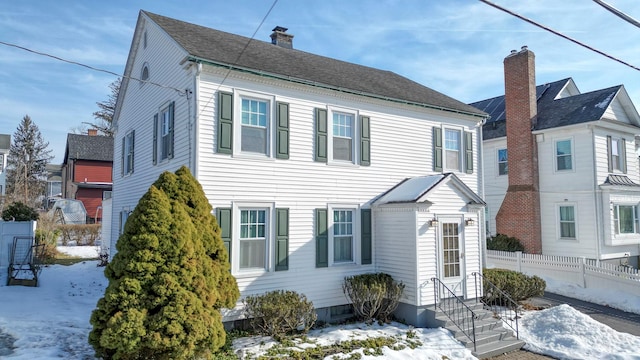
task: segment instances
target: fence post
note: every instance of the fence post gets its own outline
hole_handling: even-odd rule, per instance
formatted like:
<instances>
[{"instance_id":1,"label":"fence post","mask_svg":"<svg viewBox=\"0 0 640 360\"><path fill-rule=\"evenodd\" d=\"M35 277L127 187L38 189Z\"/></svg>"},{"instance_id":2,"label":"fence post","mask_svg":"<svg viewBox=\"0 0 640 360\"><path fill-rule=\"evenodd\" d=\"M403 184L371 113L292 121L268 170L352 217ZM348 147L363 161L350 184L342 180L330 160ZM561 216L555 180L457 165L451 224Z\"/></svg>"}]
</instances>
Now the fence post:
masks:
<instances>
[{"instance_id":1,"label":"fence post","mask_svg":"<svg viewBox=\"0 0 640 360\"><path fill-rule=\"evenodd\" d=\"M517 251L516 253L517 257L517 271L521 273L523 272L522 269L522 253L521 251Z\"/></svg>"},{"instance_id":2,"label":"fence post","mask_svg":"<svg viewBox=\"0 0 640 360\"><path fill-rule=\"evenodd\" d=\"M581 257L580 268L580 272L582 276L583 288L585 288L587 287L586 276L586 269L585 267L586 263L586 259L585 257Z\"/></svg>"}]
</instances>

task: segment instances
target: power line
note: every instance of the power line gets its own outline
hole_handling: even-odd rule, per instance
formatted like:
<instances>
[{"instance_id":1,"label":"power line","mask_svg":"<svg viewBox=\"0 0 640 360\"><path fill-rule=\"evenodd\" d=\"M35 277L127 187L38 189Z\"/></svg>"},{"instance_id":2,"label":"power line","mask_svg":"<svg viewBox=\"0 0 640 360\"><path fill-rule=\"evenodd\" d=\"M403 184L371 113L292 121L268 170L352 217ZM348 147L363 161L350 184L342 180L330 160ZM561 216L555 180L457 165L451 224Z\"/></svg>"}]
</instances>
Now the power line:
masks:
<instances>
[{"instance_id":1,"label":"power line","mask_svg":"<svg viewBox=\"0 0 640 360\"><path fill-rule=\"evenodd\" d=\"M137 81L141 83L147 83L164 88L174 90L180 93L184 93L184 90L165 85L158 83L152 81L139 79L134 77L122 75L111 71L94 67L89 65L74 61L65 59L58 56L35 50L31 49L18 45L1 41L0 40L0 44L7 46L16 48L35 54L42 56L48 57L63 62L79 66L95 71L101 72L116 76L122 78L126 78Z\"/></svg>"},{"instance_id":2,"label":"power line","mask_svg":"<svg viewBox=\"0 0 640 360\"><path fill-rule=\"evenodd\" d=\"M206 108L211 102L215 98L215 94L220 88L226 80L230 74L232 67L236 65L239 61L241 57L255 37L257 33L264 23L279 0L274 0L274 1L256 29L234 61L228 69L223 78L212 95L207 101L201 108L202 110ZM198 112L198 118L201 114L201 112Z\"/></svg>"},{"instance_id":3,"label":"power line","mask_svg":"<svg viewBox=\"0 0 640 360\"><path fill-rule=\"evenodd\" d=\"M640 67L638 67L619 59L600 50L594 48L577 40L570 37L550 28L525 17L509 10L505 8L491 2L487 0L478 0L495 8L505 12L522 20L543 29L563 38L597 53L631 68L640 71Z\"/></svg>"},{"instance_id":4,"label":"power line","mask_svg":"<svg viewBox=\"0 0 640 360\"><path fill-rule=\"evenodd\" d=\"M601 0L592 0L595 2L622 19L636 26L636 27L640 27L640 22L636 20L630 16L612 6L612 5L608 4Z\"/></svg>"}]
</instances>

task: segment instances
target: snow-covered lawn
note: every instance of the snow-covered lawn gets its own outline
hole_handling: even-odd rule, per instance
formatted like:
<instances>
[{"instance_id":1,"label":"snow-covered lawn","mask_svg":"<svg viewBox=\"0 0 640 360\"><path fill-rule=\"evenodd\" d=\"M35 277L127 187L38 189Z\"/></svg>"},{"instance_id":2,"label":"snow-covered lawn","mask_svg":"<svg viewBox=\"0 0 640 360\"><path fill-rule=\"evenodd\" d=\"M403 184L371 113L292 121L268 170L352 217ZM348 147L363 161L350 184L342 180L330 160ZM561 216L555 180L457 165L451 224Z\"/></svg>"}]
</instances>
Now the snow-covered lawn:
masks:
<instances>
[{"instance_id":1,"label":"snow-covered lawn","mask_svg":"<svg viewBox=\"0 0 640 360\"><path fill-rule=\"evenodd\" d=\"M97 267L98 261L88 261L70 266L55 265L44 268L41 275L39 287L5 286L6 278L0 278L0 349L7 334L15 339L13 353L9 355L0 351L0 359L92 359L94 352L86 340L91 327L89 321L90 315L107 284L102 267ZM640 337L617 332L566 305L525 313L520 323L521 338L528 342L527 349L562 359L640 359ZM306 340L297 346L301 347L333 344L340 341L362 339L381 336L397 338L399 343L406 346L401 350L384 349L384 359L475 359L467 349L453 339L445 329L414 329L398 323L382 326L376 324L369 326L361 323L325 328L311 331ZM548 280L550 291L626 309L640 313L640 300L631 295L593 292ZM235 349L246 354L259 354L275 344L268 339L256 337L238 339L234 343ZM93 257L86 254L97 254L96 247L80 247L60 249L66 253L75 254L82 250L81 257ZM365 355L362 359L381 359L372 355Z\"/></svg>"}]
</instances>

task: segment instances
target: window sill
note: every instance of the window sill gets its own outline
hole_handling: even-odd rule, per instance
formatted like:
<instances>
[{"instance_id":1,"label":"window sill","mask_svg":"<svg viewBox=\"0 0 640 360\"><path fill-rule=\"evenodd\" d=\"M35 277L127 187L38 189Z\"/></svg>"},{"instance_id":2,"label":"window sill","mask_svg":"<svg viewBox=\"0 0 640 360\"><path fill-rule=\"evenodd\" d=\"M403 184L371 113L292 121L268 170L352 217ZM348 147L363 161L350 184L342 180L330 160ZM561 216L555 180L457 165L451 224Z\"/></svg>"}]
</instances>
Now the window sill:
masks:
<instances>
[{"instance_id":1,"label":"window sill","mask_svg":"<svg viewBox=\"0 0 640 360\"><path fill-rule=\"evenodd\" d=\"M640 234L627 234L623 235L619 234L618 235L614 235L614 236L611 240L607 242L607 245L613 246L628 245L636 245L640 244Z\"/></svg>"},{"instance_id":2,"label":"window sill","mask_svg":"<svg viewBox=\"0 0 640 360\"><path fill-rule=\"evenodd\" d=\"M268 161L275 161L275 157L269 156L264 154L240 152L241 153L234 153L231 157L246 160Z\"/></svg>"},{"instance_id":3,"label":"window sill","mask_svg":"<svg viewBox=\"0 0 640 360\"><path fill-rule=\"evenodd\" d=\"M249 269L247 270L240 270L233 272L232 273L233 276L240 279L245 278L252 278L257 276L261 276L267 273L269 273L270 272L264 269Z\"/></svg>"}]
</instances>

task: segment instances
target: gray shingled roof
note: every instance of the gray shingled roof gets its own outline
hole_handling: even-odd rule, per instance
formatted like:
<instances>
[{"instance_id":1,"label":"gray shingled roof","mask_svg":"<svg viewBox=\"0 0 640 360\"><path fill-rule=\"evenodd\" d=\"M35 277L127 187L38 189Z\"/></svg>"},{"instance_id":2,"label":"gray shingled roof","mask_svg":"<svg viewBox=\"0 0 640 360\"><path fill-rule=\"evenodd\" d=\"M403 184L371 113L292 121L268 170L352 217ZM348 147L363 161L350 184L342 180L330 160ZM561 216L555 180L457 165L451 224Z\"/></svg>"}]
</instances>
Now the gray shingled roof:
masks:
<instances>
[{"instance_id":1,"label":"gray shingled roof","mask_svg":"<svg viewBox=\"0 0 640 360\"><path fill-rule=\"evenodd\" d=\"M562 80L542 85L536 87L538 117L532 130L540 130L600 120L606 110L622 87L622 85L612 87L587 93L580 94L559 99L555 99L558 94L571 79L567 78ZM469 104L488 113L491 117L483 128L483 140L492 139L506 136L506 119L504 99L504 95L476 102Z\"/></svg>"},{"instance_id":2,"label":"gray shingled roof","mask_svg":"<svg viewBox=\"0 0 640 360\"><path fill-rule=\"evenodd\" d=\"M250 70L292 81L329 88L341 91L442 109L485 117L484 113L475 108L392 72L346 62L293 49L287 49L270 43L220 31L147 12L141 11L165 31L196 60Z\"/></svg>"},{"instance_id":3,"label":"gray shingled roof","mask_svg":"<svg viewBox=\"0 0 640 360\"><path fill-rule=\"evenodd\" d=\"M11 135L4 134L0 134L0 149L10 149L11 141Z\"/></svg>"},{"instance_id":4,"label":"gray shingled roof","mask_svg":"<svg viewBox=\"0 0 640 360\"><path fill-rule=\"evenodd\" d=\"M65 165L69 159L80 160L107 161L113 161L113 151L114 143L112 137L102 136L94 136L75 134L68 134L64 160Z\"/></svg>"}]
</instances>

